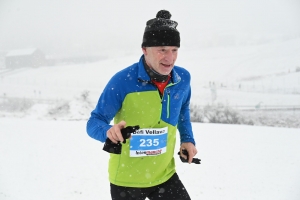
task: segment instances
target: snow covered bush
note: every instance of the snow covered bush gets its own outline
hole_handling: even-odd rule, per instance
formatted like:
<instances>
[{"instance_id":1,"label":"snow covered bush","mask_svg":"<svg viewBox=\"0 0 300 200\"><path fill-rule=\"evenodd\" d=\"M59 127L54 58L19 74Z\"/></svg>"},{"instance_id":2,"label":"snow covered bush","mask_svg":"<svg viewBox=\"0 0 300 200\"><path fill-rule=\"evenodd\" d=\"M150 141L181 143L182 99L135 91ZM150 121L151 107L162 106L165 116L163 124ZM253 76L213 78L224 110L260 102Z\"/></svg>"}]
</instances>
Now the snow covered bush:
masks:
<instances>
[{"instance_id":1,"label":"snow covered bush","mask_svg":"<svg viewBox=\"0 0 300 200\"><path fill-rule=\"evenodd\" d=\"M87 120L89 117L91 112L94 108L94 104L90 101L89 91L83 91L79 97L74 97L76 98L69 102L70 108L71 106L69 117L72 120Z\"/></svg>"},{"instance_id":2,"label":"snow covered bush","mask_svg":"<svg viewBox=\"0 0 300 200\"><path fill-rule=\"evenodd\" d=\"M261 126L283 127L294 128L300 128L300 112L297 110L290 111L278 110L271 111L267 110L245 111L237 110L229 106L224 105L220 103L216 105L207 105L203 107L193 104L192 103L190 107L191 119L192 122L216 123L229 124L239 124Z\"/></svg>"},{"instance_id":3,"label":"snow covered bush","mask_svg":"<svg viewBox=\"0 0 300 200\"><path fill-rule=\"evenodd\" d=\"M48 112L49 116L50 116L56 117L63 116L69 113L70 107L69 102L62 100L64 101L60 101L53 105L51 107Z\"/></svg>"},{"instance_id":4,"label":"snow covered bush","mask_svg":"<svg viewBox=\"0 0 300 200\"><path fill-rule=\"evenodd\" d=\"M191 104L190 107L190 117L192 122L204 122L204 115L203 110L200 108L201 107L195 104Z\"/></svg>"},{"instance_id":5,"label":"snow covered bush","mask_svg":"<svg viewBox=\"0 0 300 200\"><path fill-rule=\"evenodd\" d=\"M206 119L207 119L209 123L214 123L233 124L243 124L252 125L254 124L252 120L249 120L247 119L236 110L228 106L226 106L222 104L218 104L216 105L208 105L204 107L204 115Z\"/></svg>"},{"instance_id":6,"label":"snow covered bush","mask_svg":"<svg viewBox=\"0 0 300 200\"><path fill-rule=\"evenodd\" d=\"M281 127L296 128L300 128L300 112L298 111L261 111L249 113L246 115L253 120L255 125L260 126L264 126Z\"/></svg>"},{"instance_id":7,"label":"snow covered bush","mask_svg":"<svg viewBox=\"0 0 300 200\"><path fill-rule=\"evenodd\" d=\"M192 104L190 109L191 117L191 121L194 122L204 122L213 123L234 124L243 124L252 125L254 124L252 120L247 119L236 110L228 106L222 105L224 104L210 105L206 105L203 109L199 106L195 105Z\"/></svg>"},{"instance_id":8,"label":"snow covered bush","mask_svg":"<svg viewBox=\"0 0 300 200\"><path fill-rule=\"evenodd\" d=\"M10 112L25 112L33 106L34 102L32 100L24 98L11 98L7 99L3 99L1 102L0 100L0 109L1 111Z\"/></svg>"},{"instance_id":9,"label":"snow covered bush","mask_svg":"<svg viewBox=\"0 0 300 200\"><path fill-rule=\"evenodd\" d=\"M89 115L93 108L93 104L91 102L89 98L89 91L83 91L79 96L70 101L61 101L52 106L52 107L48 112L48 116L49 116L54 119L61 118L59 119L72 120L84 120L88 119Z\"/></svg>"}]
</instances>

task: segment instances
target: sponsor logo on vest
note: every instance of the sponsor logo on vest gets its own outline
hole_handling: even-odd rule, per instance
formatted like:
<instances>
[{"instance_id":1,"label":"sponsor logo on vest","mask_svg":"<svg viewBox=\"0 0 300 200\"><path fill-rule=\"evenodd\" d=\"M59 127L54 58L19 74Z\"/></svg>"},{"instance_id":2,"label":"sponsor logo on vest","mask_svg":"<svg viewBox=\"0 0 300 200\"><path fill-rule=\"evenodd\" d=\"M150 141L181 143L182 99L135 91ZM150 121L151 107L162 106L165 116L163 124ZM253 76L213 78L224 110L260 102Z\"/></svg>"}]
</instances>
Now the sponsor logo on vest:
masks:
<instances>
[{"instance_id":1,"label":"sponsor logo on vest","mask_svg":"<svg viewBox=\"0 0 300 200\"><path fill-rule=\"evenodd\" d=\"M156 150L144 151L136 151L136 155L144 155L142 154L149 155L157 155L161 154L162 150L163 149L158 149L160 150Z\"/></svg>"}]
</instances>

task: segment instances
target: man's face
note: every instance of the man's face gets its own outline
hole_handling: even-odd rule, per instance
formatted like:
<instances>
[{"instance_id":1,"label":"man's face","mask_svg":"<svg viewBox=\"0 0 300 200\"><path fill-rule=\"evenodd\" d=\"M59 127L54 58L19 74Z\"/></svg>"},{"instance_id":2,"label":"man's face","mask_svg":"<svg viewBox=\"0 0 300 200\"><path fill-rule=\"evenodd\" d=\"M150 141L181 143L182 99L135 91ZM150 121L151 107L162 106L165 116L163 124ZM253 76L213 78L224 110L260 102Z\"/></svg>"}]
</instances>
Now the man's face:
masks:
<instances>
[{"instance_id":1,"label":"man's face","mask_svg":"<svg viewBox=\"0 0 300 200\"><path fill-rule=\"evenodd\" d=\"M174 46L159 46L157 47L143 47L142 49L145 56L145 59L148 66L153 69L157 72L162 75L169 75L172 70L176 61L178 52L178 47Z\"/></svg>"}]
</instances>

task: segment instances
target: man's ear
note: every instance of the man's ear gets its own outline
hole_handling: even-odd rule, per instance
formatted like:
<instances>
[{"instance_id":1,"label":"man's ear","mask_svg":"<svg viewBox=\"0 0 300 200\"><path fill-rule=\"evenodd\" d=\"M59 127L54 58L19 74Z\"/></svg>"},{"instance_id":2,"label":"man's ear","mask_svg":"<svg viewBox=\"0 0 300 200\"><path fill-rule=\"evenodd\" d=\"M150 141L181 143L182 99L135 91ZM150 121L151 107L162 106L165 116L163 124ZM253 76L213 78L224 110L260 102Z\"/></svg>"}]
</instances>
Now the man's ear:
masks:
<instances>
[{"instance_id":1,"label":"man's ear","mask_svg":"<svg viewBox=\"0 0 300 200\"><path fill-rule=\"evenodd\" d=\"M146 55L147 55L147 48L146 47L142 47L143 54Z\"/></svg>"}]
</instances>

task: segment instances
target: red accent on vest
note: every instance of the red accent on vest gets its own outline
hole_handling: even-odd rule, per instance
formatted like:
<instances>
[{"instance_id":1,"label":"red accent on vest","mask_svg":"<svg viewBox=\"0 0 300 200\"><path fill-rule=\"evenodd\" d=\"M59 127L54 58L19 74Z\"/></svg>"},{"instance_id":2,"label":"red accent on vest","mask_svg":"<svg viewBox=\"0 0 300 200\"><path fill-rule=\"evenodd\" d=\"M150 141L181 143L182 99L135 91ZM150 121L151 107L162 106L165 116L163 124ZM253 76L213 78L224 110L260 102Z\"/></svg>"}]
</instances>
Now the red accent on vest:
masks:
<instances>
[{"instance_id":1,"label":"red accent on vest","mask_svg":"<svg viewBox=\"0 0 300 200\"><path fill-rule=\"evenodd\" d=\"M163 82L160 82L153 80L152 81L157 87L161 95L162 93L163 95L163 92L169 81L171 77L169 74L167 81Z\"/></svg>"}]
</instances>

